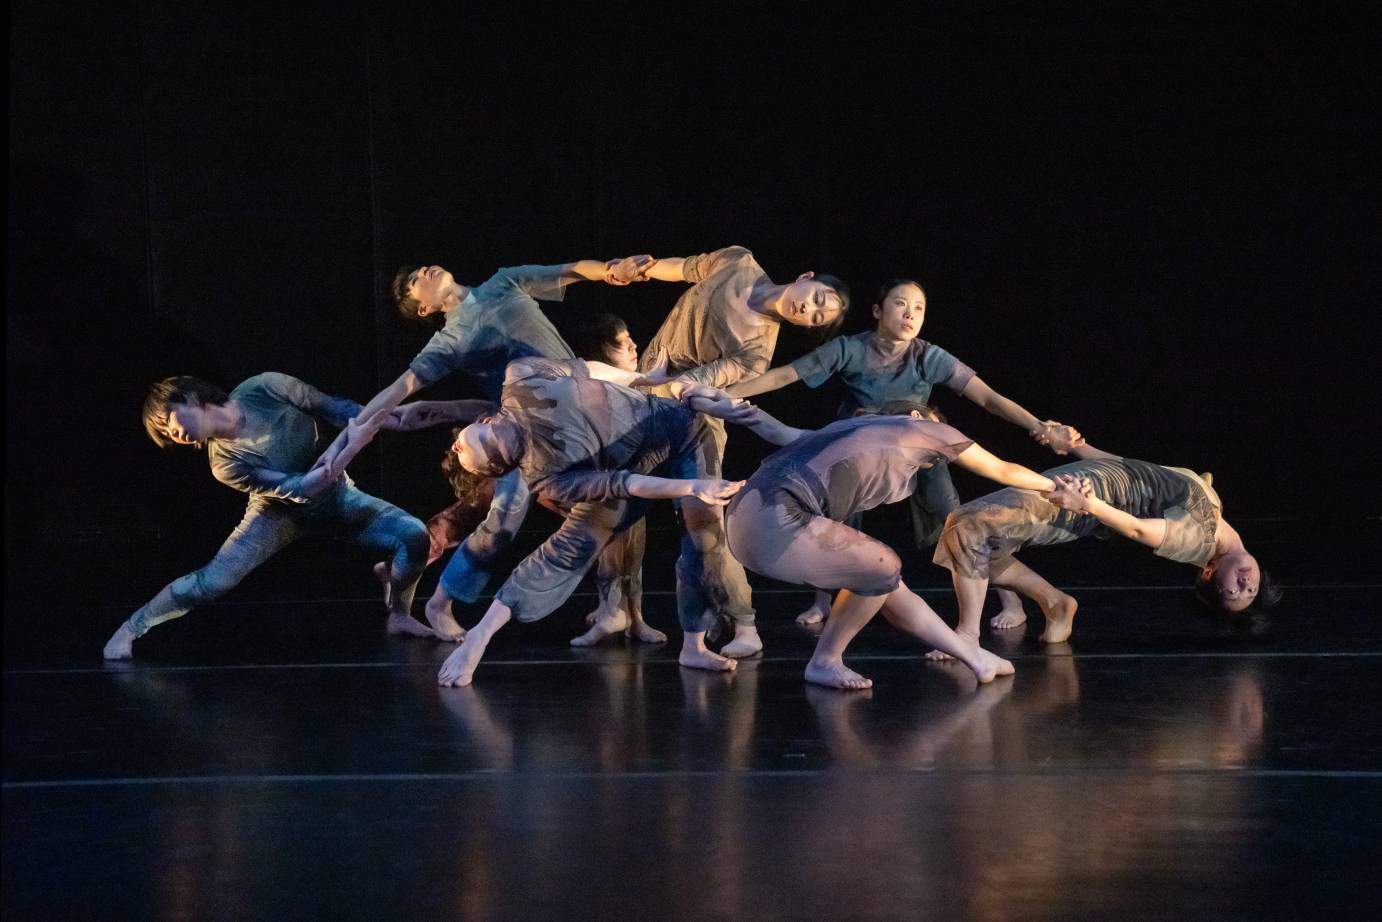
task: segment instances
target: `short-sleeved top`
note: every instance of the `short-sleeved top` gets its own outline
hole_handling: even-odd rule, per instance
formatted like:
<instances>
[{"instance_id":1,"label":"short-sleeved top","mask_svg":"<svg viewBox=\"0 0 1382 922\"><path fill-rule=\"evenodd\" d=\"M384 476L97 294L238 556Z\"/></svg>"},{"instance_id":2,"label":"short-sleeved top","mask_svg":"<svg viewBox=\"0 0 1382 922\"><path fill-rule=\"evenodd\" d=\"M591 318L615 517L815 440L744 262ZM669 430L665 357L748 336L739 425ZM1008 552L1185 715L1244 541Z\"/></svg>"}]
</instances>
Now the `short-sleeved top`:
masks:
<instances>
[{"instance_id":1,"label":"short-sleeved top","mask_svg":"<svg viewBox=\"0 0 1382 922\"><path fill-rule=\"evenodd\" d=\"M1089 479L1097 497L1110 505L1138 518L1165 519L1166 536L1153 553L1171 560L1203 567L1214 557L1216 528L1222 515L1222 503L1215 491L1194 472L1131 459L1121 458L1076 461L1045 472L1048 477L1069 473ZM1079 532L1100 533L1106 531L1092 516L1074 514L1061 509L1054 524L1055 529Z\"/></svg>"},{"instance_id":2,"label":"short-sleeved top","mask_svg":"<svg viewBox=\"0 0 1382 922\"><path fill-rule=\"evenodd\" d=\"M354 400L329 396L300 380L286 374L267 372L247 379L230 392L230 399L239 405L245 417L240 436L232 439L210 439L207 448L209 464L216 479L257 499L307 503L313 501L301 492L301 479L319 456L317 420L341 428L362 410Z\"/></svg>"},{"instance_id":3,"label":"short-sleeved top","mask_svg":"<svg viewBox=\"0 0 1382 922\"><path fill-rule=\"evenodd\" d=\"M768 278L747 248L734 246L686 258L682 274L693 285L683 293L640 358L640 368L646 372L665 353L669 358L669 370L701 383L723 388L762 375L769 366L780 328L779 319L757 313L749 305L749 296L754 287Z\"/></svg>"},{"instance_id":4,"label":"short-sleeved top","mask_svg":"<svg viewBox=\"0 0 1382 922\"><path fill-rule=\"evenodd\" d=\"M503 389L500 414L515 421L526 439L518 469L531 490L560 505L628 498L627 480L631 474L647 474L667 459L678 439L690 430L696 415L677 401L648 395L613 383L592 379L583 359L558 361L535 359L512 364Z\"/></svg>"},{"instance_id":5,"label":"short-sleeved top","mask_svg":"<svg viewBox=\"0 0 1382 922\"><path fill-rule=\"evenodd\" d=\"M892 355L874 331L861 334L837 337L790 363L799 378L811 388L818 387L837 374L847 389L847 408L876 407L893 400L912 399L929 402L933 386L940 385L959 394L976 374L974 370L940 347L920 339L913 339L902 349Z\"/></svg>"},{"instance_id":6,"label":"short-sleeved top","mask_svg":"<svg viewBox=\"0 0 1382 922\"><path fill-rule=\"evenodd\" d=\"M880 505L901 501L914 493L917 471L942 462L952 462L974 442L949 425L903 416L873 416L839 420L803 436L768 457L747 483L744 492L786 490L810 511L838 521Z\"/></svg>"},{"instance_id":7,"label":"short-sleeved top","mask_svg":"<svg viewBox=\"0 0 1382 922\"><path fill-rule=\"evenodd\" d=\"M569 278L563 280L563 267L530 265L500 269L493 277L470 291L466 299L446 316L445 322L409 366L424 386L434 383L457 371L463 371L477 383L485 399L498 401L507 364L513 360L532 356L559 359L574 358L573 352L538 306L537 300L562 301Z\"/></svg>"}]
</instances>

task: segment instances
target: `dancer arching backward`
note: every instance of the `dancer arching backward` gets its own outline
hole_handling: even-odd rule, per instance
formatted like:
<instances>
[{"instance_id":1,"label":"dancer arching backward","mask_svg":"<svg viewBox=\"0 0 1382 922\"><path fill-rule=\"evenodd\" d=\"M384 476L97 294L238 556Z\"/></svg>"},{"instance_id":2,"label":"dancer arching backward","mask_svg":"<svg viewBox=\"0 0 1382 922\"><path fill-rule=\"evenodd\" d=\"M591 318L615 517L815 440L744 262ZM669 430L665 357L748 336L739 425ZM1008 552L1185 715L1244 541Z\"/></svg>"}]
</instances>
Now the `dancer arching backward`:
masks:
<instances>
[{"instance_id":1,"label":"dancer arching backward","mask_svg":"<svg viewBox=\"0 0 1382 922\"><path fill-rule=\"evenodd\" d=\"M949 515L933 561L951 570L960 613L958 632L977 641L982 597L990 581L1022 593L1039 605L1047 621L1042 641L1059 644L1069 638L1077 604L1012 556L1023 547L1070 542L1089 535L1117 533L1152 548L1156 555L1201 568L1195 591L1207 602L1233 613L1257 603L1270 605L1278 595L1237 533L1222 516L1222 504L1208 475L1120 457L1083 445L1071 450L1082 459L1044 472L1056 481L1058 490L1043 497L1024 489L1004 489L964 504Z\"/></svg>"},{"instance_id":2,"label":"dancer arching backward","mask_svg":"<svg viewBox=\"0 0 1382 922\"><path fill-rule=\"evenodd\" d=\"M603 262L588 260L549 266L532 265L501 269L481 286L462 285L441 266L404 267L394 279L393 290L401 315L413 321L443 316L443 324L404 373L363 407L353 439L343 432L318 460L333 475L341 473L352 458L369 442L376 427L362 425L381 411L392 409L416 391L455 372L464 372L476 382L485 398L497 403L507 362L528 356L570 359L574 354L539 308L537 300L562 300L567 285L584 280L601 280L615 286L637 281L652 259L647 255ZM456 598L474 602L486 584L493 562L508 546L526 516L531 501L528 490L515 472L496 486L494 498L484 522L458 548L452 559ZM449 616L446 622L431 625L442 639L459 640L465 633Z\"/></svg>"},{"instance_id":3,"label":"dancer arching backward","mask_svg":"<svg viewBox=\"0 0 1382 922\"><path fill-rule=\"evenodd\" d=\"M342 428L361 409L354 401L325 395L294 377L268 372L246 380L229 393L195 377L173 377L152 385L143 409L144 426L155 443L206 446L213 477L250 495L245 516L206 566L169 584L117 629L104 648L107 660L131 657L133 642L158 624L180 616L231 591L248 573L303 534L322 532L388 554L387 593L389 632L433 637L433 632L409 616L413 593L427 557L428 535L422 523L399 508L360 491L347 479L333 481L325 469L308 470L318 453L317 419Z\"/></svg>"},{"instance_id":4,"label":"dancer arching backward","mask_svg":"<svg viewBox=\"0 0 1382 922\"><path fill-rule=\"evenodd\" d=\"M848 288L835 277L804 272L787 285L774 284L746 248L733 246L697 256L658 259L643 271L643 278L693 283L683 294L643 354L641 368L650 369L665 355L672 371L685 381L723 388L757 377L768 369L782 322L813 328L825 335L838 328L849 306ZM753 610L732 611L736 637L720 651L731 658L752 655L763 647L753 622ZM715 450L708 469L709 476L721 476L726 437L722 421L709 419Z\"/></svg>"},{"instance_id":5,"label":"dancer arching backward","mask_svg":"<svg viewBox=\"0 0 1382 922\"><path fill-rule=\"evenodd\" d=\"M440 670L440 685L467 685L493 634L513 617L526 622L543 618L565 601L609 539L644 514L646 499L679 499L686 531L676 569L678 614L685 636L679 662L685 666L714 670L731 670L735 663L706 649L703 634L735 600L725 578L730 565L718 509L740 485L705 477L711 439L704 417L681 403L590 377L585 363L530 359L511 364L498 414L464 428L455 445L463 468L493 477L517 468L534 491L571 510L560 529L513 571L484 616ZM427 607L450 607L450 568ZM696 408L714 409L707 400ZM699 391L685 387L688 398Z\"/></svg>"},{"instance_id":6,"label":"dancer arching backward","mask_svg":"<svg viewBox=\"0 0 1382 922\"><path fill-rule=\"evenodd\" d=\"M974 370L942 348L918 338L926 314L927 298L919 282L898 278L883 285L871 310L878 323L874 331L834 339L787 365L777 367L752 380L727 388L734 397L750 397L770 392L800 380L815 389L837 374L846 388L845 401L837 415L845 418L862 408L879 408L893 401L912 400L930 404L932 390L937 384L962 395L992 414L1024 429L1036 440L1051 447L1058 454L1065 454L1080 438L1078 431L1050 420L1042 422L1016 402L993 390ZM929 547L936 542L948 513L959 505L959 499L944 461L918 473L916 490L908 501L916 547ZM999 591L1002 610L994 620L996 627L1015 626L1025 620L1017 595ZM821 621L830 607L830 596L819 592L811 606L798 617L798 623L809 624Z\"/></svg>"},{"instance_id":7,"label":"dancer arching backward","mask_svg":"<svg viewBox=\"0 0 1382 922\"><path fill-rule=\"evenodd\" d=\"M1019 465L1000 460L950 426L923 418L924 404L905 416L865 416L838 421L813 432L785 426L758 408L738 409L730 418L746 423L771 443L786 446L767 458L726 511L726 530L731 550L748 569L774 578L838 594L805 674L807 681L832 688L870 688L871 681L845 666L842 659L847 644L880 609L893 625L959 657L983 683L1014 670L1010 663L959 638L923 600L901 583L899 556L884 544L841 522L844 518L882 504L901 501L911 494L919 471L945 460L999 482L1039 490L1053 489L1052 481Z\"/></svg>"}]
</instances>

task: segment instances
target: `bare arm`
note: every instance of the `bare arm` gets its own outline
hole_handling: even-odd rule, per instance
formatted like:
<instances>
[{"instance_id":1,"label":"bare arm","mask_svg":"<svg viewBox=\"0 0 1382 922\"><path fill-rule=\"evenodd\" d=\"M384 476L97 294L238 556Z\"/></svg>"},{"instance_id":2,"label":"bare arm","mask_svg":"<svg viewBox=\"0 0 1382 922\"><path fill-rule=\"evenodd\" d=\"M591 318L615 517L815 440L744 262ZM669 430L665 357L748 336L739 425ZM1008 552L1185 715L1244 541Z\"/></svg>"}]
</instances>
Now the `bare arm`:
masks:
<instances>
[{"instance_id":1,"label":"bare arm","mask_svg":"<svg viewBox=\"0 0 1382 922\"><path fill-rule=\"evenodd\" d=\"M746 398L777 390L800 380L800 375L792 365L784 365L772 369L759 376L737 383L726 389L731 396Z\"/></svg>"},{"instance_id":2,"label":"bare arm","mask_svg":"<svg viewBox=\"0 0 1382 922\"><path fill-rule=\"evenodd\" d=\"M749 428L766 441L779 446L791 443L808 431L786 425L760 408L741 399L732 397L728 392L702 384L691 383L679 380L672 383L671 390L674 397L682 400L693 410Z\"/></svg>"},{"instance_id":3,"label":"bare arm","mask_svg":"<svg viewBox=\"0 0 1382 922\"><path fill-rule=\"evenodd\" d=\"M643 271L643 278L654 280L674 282L685 282L684 267L686 257L665 257L652 261Z\"/></svg>"},{"instance_id":4,"label":"bare arm","mask_svg":"<svg viewBox=\"0 0 1382 922\"><path fill-rule=\"evenodd\" d=\"M956 461L961 467L986 478L1005 485L1044 492L1050 492L1056 488L1052 480L1023 466L1000 459L976 443L971 445L957 456Z\"/></svg>"},{"instance_id":5,"label":"bare arm","mask_svg":"<svg viewBox=\"0 0 1382 922\"><path fill-rule=\"evenodd\" d=\"M352 426L347 426L328 447L313 465L313 469L325 467L331 480L339 477L349 462L373 439L374 431L364 432L357 436L353 445L351 440ZM409 396L421 388L422 382L411 369L406 371L387 387L382 390L363 407L355 419L359 421L368 421L381 411L395 409Z\"/></svg>"},{"instance_id":6,"label":"bare arm","mask_svg":"<svg viewBox=\"0 0 1382 922\"><path fill-rule=\"evenodd\" d=\"M492 401L471 399L450 401L414 401L390 411L382 410L375 418L382 418L382 428L392 431L413 431L448 423L468 424L485 415L496 412L498 408Z\"/></svg>"},{"instance_id":7,"label":"bare arm","mask_svg":"<svg viewBox=\"0 0 1382 922\"><path fill-rule=\"evenodd\" d=\"M642 475L632 475L626 480L629 496L646 499L671 499L685 497L692 497L710 505L725 505L743 487L744 481L733 482L715 479L672 479Z\"/></svg>"},{"instance_id":8,"label":"bare arm","mask_svg":"<svg viewBox=\"0 0 1382 922\"><path fill-rule=\"evenodd\" d=\"M986 411L1021 428L1031 436L1049 447L1058 454L1072 453L1075 446L1082 443L1082 438L1077 430L1053 421L1041 421L1018 403L993 390L989 385L976 375L964 387L961 394Z\"/></svg>"},{"instance_id":9,"label":"bare arm","mask_svg":"<svg viewBox=\"0 0 1382 922\"><path fill-rule=\"evenodd\" d=\"M1048 492L1046 498L1055 505L1073 512L1093 515L1099 522L1118 534L1149 547L1159 548L1165 539L1167 526L1165 519L1141 519L1108 504L1093 494L1088 482L1076 477L1067 475L1058 478L1055 490Z\"/></svg>"},{"instance_id":10,"label":"bare arm","mask_svg":"<svg viewBox=\"0 0 1382 922\"><path fill-rule=\"evenodd\" d=\"M1082 460L1105 459L1112 459L1117 460L1122 457L1099 449L1085 443L1082 443L1071 447L1069 453Z\"/></svg>"}]
</instances>

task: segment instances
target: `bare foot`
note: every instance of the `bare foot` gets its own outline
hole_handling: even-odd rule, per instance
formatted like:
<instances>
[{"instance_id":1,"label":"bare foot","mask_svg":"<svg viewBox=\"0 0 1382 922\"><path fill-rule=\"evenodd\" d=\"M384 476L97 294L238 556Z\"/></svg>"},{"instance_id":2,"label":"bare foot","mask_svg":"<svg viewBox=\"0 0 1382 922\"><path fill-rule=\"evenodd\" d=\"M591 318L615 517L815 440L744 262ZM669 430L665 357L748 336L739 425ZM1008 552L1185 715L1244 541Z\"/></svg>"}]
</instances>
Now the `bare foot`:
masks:
<instances>
[{"instance_id":1,"label":"bare foot","mask_svg":"<svg viewBox=\"0 0 1382 922\"><path fill-rule=\"evenodd\" d=\"M1015 669L1012 663L980 647L977 652L974 664L969 664L980 684L987 684L993 681L996 677L1014 674Z\"/></svg>"},{"instance_id":2,"label":"bare foot","mask_svg":"<svg viewBox=\"0 0 1382 922\"><path fill-rule=\"evenodd\" d=\"M683 667L713 671L732 671L738 666L737 662L704 648L696 649L684 644L678 659L679 664Z\"/></svg>"},{"instance_id":3,"label":"bare foot","mask_svg":"<svg viewBox=\"0 0 1382 922\"><path fill-rule=\"evenodd\" d=\"M948 661L952 661L954 657L940 650L933 650L925 655L926 660L941 662ZM977 634L957 630L956 633L958 637L976 647L979 647L979 639Z\"/></svg>"},{"instance_id":4,"label":"bare foot","mask_svg":"<svg viewBox=\"0 0 1382 922\"><path fill-rule=\"evenodd\" d=\"M722 647L720 652L724 656L737 659L751 656L762 651L763 644L754 625L736 625L734 639Z\"/></svg>"},{"instance_id":5,"label":"bare foot","mask_svg":"<svg viewBox=\"0 0 1382 922\"><path fill-rule=\"evenodd\" d=\"M828 616L828 608L822 608L820 604L814 601L809 607L796 616L795 623L804 626L818 624L824 622Z\"/></svg>"},{"instance_id":6,"label":"bare foot","mask_svg":"<svg viewBox=\"0 0 1382 922\"><path fill-rule=\"evenodd\" d=\"M453 617L449 601L441 606L436 606L429 600L425 609L427 621L431 625L434 635L441 640L451 642L462 642L466 636L466 630L460 626Z\"/></svg>"},{"instance_id":7,"label":"bare foot","mask_svg":"<svg viewBox=\"0 0 1382 922\"><path fill-rule=\"evenodd\" d=\"M438 674L438 685L445 687L458 687L470 685L475 670L485 650L485 645L478 642L464 643L450 654L444 662Z\"/></svg>"},{"instance_id":8,"label":"bare foot","mask_svg":"<svg viewBox=\"0 0 1382 922\"><path fill-rule=\"evenodd\" d=\"M107 660L115 660L128 659L132 657L132 645L136 638L130 630L127 622L120 625L108 641L103 650L103 657Z\"/></svg>"},{"instance_id":9,"label":"bare foot","mask_svg":"<svg viewBox=\"0 0 1382 922\"><path fill-rule=\"evenodd\" d=\"M653 628L641 618L633 619L625 632L625 636L643 643L656 644L667 642L667 635L663 632Z\"/></svg>"},{"instance_id":10,"label":"bare foot","mask_svg":"<svg viewBox=\"0 0 1382 922\"><path fill-rule=\"evenodd\" d=\"M392 590L390 566L389 561L381 561L375 565L372 569L374 576L380 583L383 589L384 597L384 602L386 609L392 609Z\"/></svg>"},{"instance_id":11,"label":"bare foot","mask_svg":"<svg viewBox=\"0 0 1382 922\"><path fill-rule=\"evenodd\" d=\"M390 612L386 627L387 632L392 635L405 635L423 637L436 637L435 632L431 628L412 618L410 614L401 612Z\"/></svg>"},{"instance_id":12,"label":"bare foot","mask_svg":"<svg viewBox=\"0 0 1382 922\"><path fill-rule=\"evenodd\" d=\"M989 620L992 627L999 630L1006 630L1018 627L1027 621L1026 615L1019 604L1015 609L1004 608L996 615Z\"/></svg>"},{"instance_id":13,"label":"bare foot","mask_svg":"<svg viewBox=\"0 0 1382 922\"><path fill-rule=\"evenodd\" d=\"M826 687L841 689L867 689L872 687L872 681L848 668L839 660L826 660L813 657L808 663L805 669L805 678L808 682Z\"/></svg>"},{"instance_id":14,"label":"bare foot","mask_svg":"<svg viewBox=\"0 0 1382 922\"><path fill-rule=\"evenodd\" d=\"M1066 642L1072 632L1073 620L1078 604L1074 598L1064 593L1058 593L1056 600L1050 604L1043 602L1040 607L1046 619L1046 627L1040 638L1044 643L1055 644Z\"/></svg>"},{"instance_id":15,"label":"bare foot","mask_svg":"<svg viewBox=\"0 0 1382 922\"><path fill-rule=\"evenodd\" d=\"M630 620L626 612L622 609L617 609L611 613L598 609L591 614L597 616L591 622L591 627L583 634L569 641L571 646L580 647L592 646L607 638L625 630L630 624Z\"/></svg>"}]
</instances>

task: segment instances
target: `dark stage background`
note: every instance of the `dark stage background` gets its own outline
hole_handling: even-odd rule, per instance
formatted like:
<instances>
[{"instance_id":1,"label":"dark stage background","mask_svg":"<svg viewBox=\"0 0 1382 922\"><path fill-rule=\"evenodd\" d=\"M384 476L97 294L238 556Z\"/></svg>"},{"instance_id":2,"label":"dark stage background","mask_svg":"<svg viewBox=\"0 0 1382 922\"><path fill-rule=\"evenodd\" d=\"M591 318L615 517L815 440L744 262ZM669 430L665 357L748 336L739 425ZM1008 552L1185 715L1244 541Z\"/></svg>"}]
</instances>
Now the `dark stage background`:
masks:
<instances>
[{"instance_id":1,"label":"dark stage background","mask_svg":"<svg viewBox=\"0 0 1382 922\"><path fill-rule=\"evenodd\" d=\"M128 607L207 558L238 518L242 497L214 483L193 450L160 452L144 436L137 413L149 380L189 372L231 385L260 370L280 370L363 401L399 373L427 334L400 324L385 291L400 262L437 261L474 284L502 265L643 253L678 255L744 243L779 282L809 268L839 273L857 289L850 331L865 328L874 285L895 274L922 278L931 298L924 332L1036 413L1077 424L1093 443L1128 455L1215 471L1232 516L1362 519L1378 514L1375 384L1378 283L1377 78L1361 23L1311 10L1234 21L1213 13L965 15L956 6L847 24L824 11L655 14L652 10L355 3L264 5L167 2L52 4L22 0L12 6L6 463L7 632L38 617L35 598ZM360 484L424 516L448 499L437 466L447 432L383 438L351 471ZM654 282L621 290L581 284L550 315L566 331L595 309L619 312L645 343L682 287ZM245 591L353 593L369 587L360 559L347 551L350 579L288 563L270 567ZM942 393L951 420L1000 454L1043 468L1051 458L1009 427ZM825 422L834 396L797 386L761 401L794 423ZM102 638L120 619L91 607L63 628ZM731 447L731 473L745 475L765 452L743 435ZM779 342L778 363L809 347L794 333ZM336 553L294 549L297 565Z\"/></svg>"}]
</instances>

